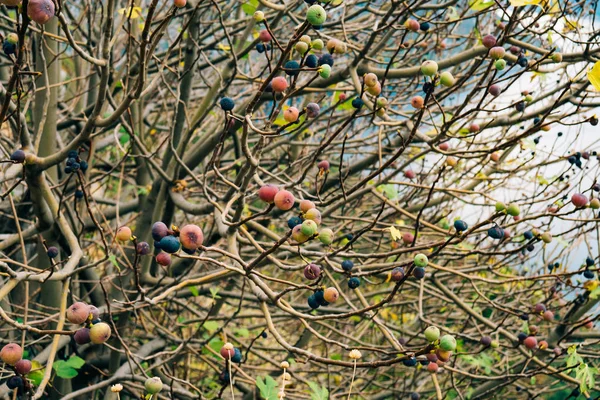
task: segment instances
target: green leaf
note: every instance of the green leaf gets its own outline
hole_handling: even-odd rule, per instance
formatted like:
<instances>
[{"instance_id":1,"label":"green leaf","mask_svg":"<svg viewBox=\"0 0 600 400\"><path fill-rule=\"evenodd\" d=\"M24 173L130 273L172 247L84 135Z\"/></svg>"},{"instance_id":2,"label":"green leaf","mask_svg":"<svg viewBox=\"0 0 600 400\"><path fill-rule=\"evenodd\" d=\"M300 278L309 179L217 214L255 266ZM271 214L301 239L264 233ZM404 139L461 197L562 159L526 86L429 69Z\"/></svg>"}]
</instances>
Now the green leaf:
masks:
<instances>
[{"instance_id":1,"label":"green leaf","mask_svg":"<svg viewBox=\"0 0 600 400\"><path fill-rule=\"evenodd\" d=\"M311 395L311 400L327 400L329 397L329 393L327 389L327 388L319 386L317 383L310 381L309 380L308 384L312 392Z\"/></svg>"},{"instance_id":2,"label":"green leaf","mask_svg":"<svg viewBox=\"0 0 600 400\"><path fill-rule=\"evenodd\" d=\"M84 364L85 366L85 360L75 355L73 355L66 361L66 365L75 369L80 369Z\"/></svg>"},{"instance_id":3,"label":"green leaf","mask_svg":"<svg viewBox=\"0 0 600 400\"><path fill-rule=\"evenodd\" d=\"M110 254L108 258L109 260L113 265L114 266L119 269L119 266L115 255L114 254Z\"/></svg>"},{"instance_id":4,"label":"green leaf","mask_svg":"<svg viewBox=\"0 0 600 400\"><path fill-rule=\"evenodd\" d=\"M57 376L64 379L71 379L77 376L78 375L78 371L67 364L67 362L63 360L58 360L53 364L53 368L55 371Z\"/></svg>"},{"instance_id":5,"label":"green leaf","mask_svg":"<svg viewBox=\"0 0 600 400\"><path fill-rule=\"evenodd\" d=\"M32 382L34 386L39 386L43 379L45 373L45 369L41 367L43 366L37 361L33 360L32 363L32 370L33 371L28 374L27 373L27 378Z\"/></svg>"},{"instance_id":6,"label":"green leaf","mask_svg":"<svg viewBox=\"0 0 600 400\"><path fill-rule=\"evenodd\" d=\"M218 299L222 297L218 296L219 288L213 287L212 287L209 289L212 297L212 299Z\"/></svg>"},{"instance_id":7,"label":"green leaf","mask_svg":"<svg viewBox=\"0 0 600 400\"><path fill-rule=\"evenodd\" d=\"M388 199L393 200L397 197L397 190L395 185L393 184L387 184L381 186L381 189L385 195Z\"/></svg>"},{"instance_id":8,"label":"green leaf","mask_svg":"<svg viewBox=\"0 0 600 400\"><path fill-rule=\"evenodd\" d=\"M278 400L277 392L277 382L270 376L266 376L264 380L259 376L256 380L256 386L259 388L261 397L266 400Z\"/></svg>"},{"instance_id":9,"label":"green leaf","mask_svg":"<svg viewBox=\"0 0 600 400\"><path fill-rule=\"evenodd\" d=\"M236 336L244 338L250 337L249 336L250 333L248 329L244 328L240 328L234 330Z\"/></svg>"},{"instance_id":10,"label":"green leaf","mask_svg":"<svg viewBox=\"0 0 600 400\"><path fill-rule=\"evenodd\" d=\"M191 286L187 288L192 294L195 297L199 296L199 292L197 287L195 286Z\"/></svg>"},{"instance_id":11,"label":"green leaf","mask_svg":"<svg viewBox=\"0 0 600 400\"><path fill-rule=\"evenodd\" d=\"M215 331L219 328L219 324L215 321L206 321L203 325L204 328L211 333Z\"/></svg>"},{"instance_id":12,"label":"green leaf","mask_svg":"<svg viewBox=\"0 0 600 400\"><path fill-rule=\"evenodd\" d=\"M477 11L482 11L490 7L496 3L494 1L474 0L470 0L469 2L469 6L472 10Z\"/></svg>"},{"instance_id":13,"label":"green leaf","mask_svg":"<svg viewBox=\"0 0 600 400\"><path fill-rule=\"evenodd\" d=\"M258 0L250 0L242 5L242 11L247 15L253 15L256 10L258 6Z\"/></svg>"}]
</instances>

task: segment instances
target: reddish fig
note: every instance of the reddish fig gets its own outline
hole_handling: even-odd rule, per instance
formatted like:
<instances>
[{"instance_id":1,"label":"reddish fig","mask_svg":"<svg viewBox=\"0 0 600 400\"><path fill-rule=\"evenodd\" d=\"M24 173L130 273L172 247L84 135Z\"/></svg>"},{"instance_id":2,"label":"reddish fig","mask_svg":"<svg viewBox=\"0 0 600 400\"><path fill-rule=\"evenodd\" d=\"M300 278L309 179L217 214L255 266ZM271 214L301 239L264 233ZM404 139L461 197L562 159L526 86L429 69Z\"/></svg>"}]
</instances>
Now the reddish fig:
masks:
<instances>
[{"instance_id":1,"label":"reddish fig","mask_svg":"<svg viewBox=\"0 0 600 400\"><path fill-rule=\"evenodd\" d=\"M189 250L195 250L199 248L203 243L203 233L200 227L193 224L189 224L180 229L180 234L179 238L182 246Z\"/></svg>"},{"instance_id":2,"label":"reddish fig","mask_svg":"<svg viewBox=\"0 0 600 400\"><path fill-rule=\"evenodd\" d=\"M82 302L76 302L70 306L67 310L66 315L68 321L74 324L81 324L85 322L88 318L90 314L90 309L88 305Z\"/></svg>"},{"instance_id":3,"label":"reddish fig","mask_svg":"<svg viewBox=\"0 0 600 400\"><path fill-rule=\"evenodd\" d=\"M0 359L5 363L11 365L15 365L18 361L22 359L23 351L21 347L17 344L13 343L9 343L3 347L0 351Z\"/></svg>"},{"instance_id":4,"label":"reddish fig","mask_svg":"<svg viewBox=\"0 0 600 400\"><path fill-rule=\"evenodd\" d=\"M277 208L285 211L290 210L294 206L295 200L293 194L286 190L280 190L274 197L274 202Z\"/></svg>"},{"instance_id":5,"label":"reddish fig","mask_svg":"<svg viewBox=\"0 0 600 400\"><path fill-rule=\"evenodd\" d=\"M261 187L258 192L258 195L260 199L268 203L273 203L275 195L277 194L279 190L277 186L269 184L268 184Z\"/></svg>"},{"instance_id":6,"label":"reddish fig","mask_svg":"<svg viewBox=\"0 0 600 400\"><path fill-rule=\"evenodd\" d=\"M29 0L27 7L27 14L31 19L39 24L44 24L54 17L55 13L55 8L53 0Z\"/></svg>"},{"instance_id":7,"label":"reddish fig","mask_svg":"<svg viewBox=\"0 0 600 400\"><path fill-rule=\"evenodd\" d=\"M32 364L30 360L24 359L20 359L22 360L17 361L14 366L17 373L21 375L25 375L29 373L30 372L32 368Z\"/></svg>"}]
</instances>

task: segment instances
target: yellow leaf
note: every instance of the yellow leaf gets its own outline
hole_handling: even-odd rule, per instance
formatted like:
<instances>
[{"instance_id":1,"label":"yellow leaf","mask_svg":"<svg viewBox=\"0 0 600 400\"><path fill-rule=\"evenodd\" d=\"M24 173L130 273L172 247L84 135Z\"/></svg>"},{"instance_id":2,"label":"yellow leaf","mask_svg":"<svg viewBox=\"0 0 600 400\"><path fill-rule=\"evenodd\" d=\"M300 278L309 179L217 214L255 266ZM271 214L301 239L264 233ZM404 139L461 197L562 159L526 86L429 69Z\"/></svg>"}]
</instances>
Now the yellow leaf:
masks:
<instances>
[{"instance_id":1,"label":"yellow leaf","mask_svg":"<svg viewBox=\"0 0 600 400\"><path fill-rule=\"evenodd\" d=\"M135 7L131 8L123 8L119 10L118 11L119 14L127 16L128 18L135 19L141 17L141 13L142 9L139 7Z\"/></svg>"},{"instance_id":2,"label":"yellow leaf","mask_svg":"<svg viewBox=\"0 0 600 400\"><path fill-rule=\"evenodd\" d=\"M392 226L388 229L390 230L390 234L392 238L392 240L397 241L401 239L402 237L402 235L400 231L393 226Z\"/></svg>"},{"instance_id":3,"label":"yellow leaf","mask_svg":"<svg viewBox=\"0 0 600 400\"><path fill-rule=\"evenodd\" d=\"M217 47L222 50L226 51L230 51L232 47L221 44L218 44L218 46Z\"/></svg>"},{"instance_id":4,"label":"yellow leaf","mask_svg":"<svg viewBox=\"0 0 600 400\"><path fill-rule=\"evenodd\" d=\"M511 5L516 7L530 5L537 5L542 8L544 7L540 4L543 1L541 0L510 0L510 3Z\"/></svg>"},{"instance_id":5,"label":"yellow leaf","mask_svg":"<svg viewBox=\"0 0 600 400\"><path fill-rule=\"evenodd\" d=\"M578 30L580 26L578 22L574 20L570 20L566 18L565 19L565 24L563 28L563 33L567 33Z\"/></svg>"},{"instance_id":6,"label":"yellow leaf","mask_svg":"<svg viewBox=\"0 0 600 400\"><path fill-rule=\"evenodd\" d=\"M592 291L593 291L599 286L600 282L596 280L591 280L593 281L586 281L583 285L585 289L591 292Z\"/></svg>"},{"instance_id":7,"label":"yellow leaf","mask_svg":"<svg viewBox=\"0 0 600 400\"><path fill-rule=\"evenodd\" d=\"M597 61L594 65L592 69L587 72L587 75L588 79L597 91L600 91L600 61Z\"/></svg>"}]
</instances>

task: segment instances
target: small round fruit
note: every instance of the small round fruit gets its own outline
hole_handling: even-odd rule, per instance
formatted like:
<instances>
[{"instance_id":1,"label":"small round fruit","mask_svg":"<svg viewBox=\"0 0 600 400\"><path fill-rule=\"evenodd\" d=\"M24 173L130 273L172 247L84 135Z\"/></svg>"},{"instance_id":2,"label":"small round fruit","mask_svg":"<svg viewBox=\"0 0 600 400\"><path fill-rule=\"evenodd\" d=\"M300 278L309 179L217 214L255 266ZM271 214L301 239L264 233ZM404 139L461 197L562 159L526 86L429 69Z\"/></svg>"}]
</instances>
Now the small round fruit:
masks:
<instances>
[{"instance_id":1,"label":"small round fruit","mask_svg":"<svg viewBox=\"0 0 600 400\"><path fill-rule=\"evenodd\" d=\"M165 237L161 239L159 243L161 248L164 252L171 253L171 254L175 253L180 249L181 245L179 241L176 237L172 236L165 236Z\"/></svg>"},{"instance_id":2,"label":"small round fruit","mask_svg":"<svg viewBox=\"0 0 600 400\"><path fill-rule=\"evenodd\" d=\"M126 226L122 226L117 230L116 235L116 239L123 242L128 241L130 240L132 236L132 232L130 228Z\"/></svg>"},{"instance_id":3,"label":"small round fruit","mask_svg":"<svg viewBox=\"0 0 600 400\"><path fill-rule=\"evenodd\" d=\"M420 28L420 26L419 22L413 19L408 19L405 24L405 25L410 31L417 32Z\"/></svg>"},{"instance_id":4,"label":"small round fruit","mask_svg":"<svg viewBox=\"0 0 600 400\"><path fill-rule=\"evenodd\" d=\"M582 208L580 207L584 207L587 205L588 201L587 197L582 194L576 193L572 195L571 202L577 207Z\"/></svg>"},{"instance_id":5,"label":"small round fruit","mask_svg":"<svg viewBox=\"0 0 600 400\"><path fill-rule=\"evenodd\" d=\"M482 38L482 45L489 49L493 48L496 44L497 40L496 39L493 35L489 34Z\"/></svg>"},{"instance_id":6,"label":"small round fruit","mask_svg":"<svg viewBox=\"0 0 600 400\"><path fill-rule=\"evenodd\" d=\"M268 184L261 187L258 192L258 195L260 199L270 204L274 202L274 198L277 193L278 193L279 189L276 185Z\"/></svg>"},{"instance_id":7,"label":"small round fruit","mask_svg":"<svg viewBox=\"0 0 600 400\"><path fill-rule=\"evenodd\" d=\"M258 10L254 12L253 17L256 22L260 22L264 21L265 17L263 12Z\"/></svg>"},{"instance_id":8,"label":"small round fruit","mask_svg":"<svg viewBox=\"0 0 600 400\"><path fill-rule=\"evenodd\" d=\"M467 223L461 220L457 220L455 221L454 222L454 228L455 228L457 232L462 232L467 230L468 228L468 227Z\"/></svg>"},{"instance_id":9,"label":"small round fruit","mask_svg":"<svg viewBox=\"0 0 600 400\"><path fill-rule=\"evenodd\" d=\"M24 359L20 359L22 360L17 361L14 366L16 372L21 375L25 375L29 373L30 372L32 368L32 364L30 360Z\"/></svg>"},{"instance_id":10,"label":"small round fruit","mask_svg":"<svg viewBox=\"0 0 600 400\"><path fill-rule=\"evenodd\" d=\"M480 127L479 125L475 123L471 123L469 127L469 131L472 133L476 133L480 131Z\"/></svg>"},{"instance_id":11,"label":"small round fruit","mask_svg":"<svg viewBox=\"0 0 600 400\"><path fill-rule=\"evenodd\" d=\"M24 162L26 158L26 154L23 150L19 149L17 150L11 154L10 158L11 160L16 162L17 163L22 163Z\"/></svg>"},{"instance_id":12,"label":"small round fruit","mask_svg":"<svg viewBox=\"0 0 600 400\"><path fill-rule=\"evenodd\" d=\"M91 329L83 327L85 328L81 328L76 331L73 337L75 342L80 345L86 344L91 342L90 335L90 330Z\"/></svg>"},{"instance_id":13,"label":"small round fruit","mask_svg":"<svg viewBox=\"0 0 600 400\"><path fill-rule=\"evenodd\" d=\"M146 380L144 384L145 391L149 394L154 394L158 393L162 390L163 386L163 384L160 378L161 377L151 377Z\"/></svg>"},{"instance_id":14,"label":"small round fruit","mask_svg":"<svg viewBox=\"0 0 600 400\"><path fill-rule=\"evenodd\" d=\"M309 306L311 309L315 309L319 308L320 304L319 300L318 300L314 294L313 294L308 297L307 302Z\"/></svg>"},{"instance_id":15,"label":"small round fruit","mask_svg":"<svg viewBox=\"0 0 600 400\"><path fill-rule=\"evenodd\" d=\"M418 267L426 267L428 264L428 260L427 256L421 253L419 254L417 254L414 258L414 264Z\"/></svg>"},{"instance_id":16,"label":"small round fruit","mask_svg":"<svg viewBox=\"0 0 600 400\"><path fill-rule=\"evenodd\" d=\"M495 66L496 70L501 71L505 69L507 65L507 64L506 60L502 59L498 59L494 64L494 68Z\"/></svg>"},{"instance_id":17,"label":"small round fruit","mask_svg":"<svg viewBox=\"0 0 600 400\"><path fill-rule=\"evenodd\" d=\"M454 351L456 348L456 339L451 335L445 335L440 338L440 342L439 346L441 350L448 351Z\"/></svg>"},{"instance_id":18,"label":"small round fruit","mask_svg":"<svg viewBox=\"0 0 600 400\"><path fill-rule=\"evenodd\" d=\"M359 287L360 285L360 279L357 277L353 277L348 280L348 287L353 290Z\"/></svg>"},{"instance_id":19,"label":"small round fruit","mask_svg":"<svg viewBox=\"0 0 600 400\"><path fill-rule=\"evenodd\" d=\"M484 336L480 338L480 342L483 346L488 347L490 346L492 342L492 338L488 336Z\"/></svg>"},{"instance_id":20,"label":"small round fruit","mask_svg":"<svg viewBox=\"0 0 600 400\"><path fill-rule=\"evenodd\" d=\"M314 118L318 117L320 112L320 108L318 104L314 103L308 103L306 107L306 114L308 118Z\"/></svg>"},{"instance_id":21,"label":"small round fruit","mask_svg":"<svg viewBox=\"0 0 600 400\"><path fill-rule=\"evenodd\" d=\"M322 50L324 47L325 46L323 40L319 39L315 39L309 44L311 44L311 48L318 51Z\"/></svg>"},{"instance_id":22,"label":"small round fruit","mask_svg":"<svg viewBox=\"0 0 600 400\"><path fill-rule=\"evenodd\" d=\"M435 61L429 60L427 60L422 63L421 67L421 71L423 75L428 76L430 77L435 75L438 71L438 65Z\"/></svg>"},{"instance_id":23,"label":"small round fruit","mask_svg":"<svg viewBox=\"0 0 600 400\"><path fill-rule=\"evenodd\" d=\"M423 267L415 267L412 272L413 276L417 279L419 280L424 278L425 276L426 271L425 270Z\"/></svg>"},{"instance_id":24,"label":"small round fruit","mask_svg":"<svg viewBox=\"0 0 600 400\"><path fill-rule=\"evenodd\" d=\"M538 343L537 344L537 339L533 336L529 336L523 340L523 344L529 349L533 349L537 347Z\"/></svg>"},{"instance_id":25,"label":"small round fruit","mask_svg":"<svg viewBox=\"0 0 600 400\"><path fill-rule=\"evenodd\" d=\"M165 252L160 252L156 257L156 262L159 264L167 267L171 265L171 255Z\"/></svg>"},{"instance_id":26,"label":"small round fruit","mask_svg":"<svg viewBox=\"0 0 600 400\"><path fill-rule=\"evenodd\" d=\"M339 295L339 294L338 290L334 287L329 287L325 289L323 294L324 300L328 302L328 303L332 303L336 301L338 299Z\"/></svg>"},{"instance_id":27,"label":"small round fruit","mask_svg":"<svg viewBox=\"0 0 600 400\"><path fill-rule=\"evenodd\" d=\"M178 8L182 8L186 6L187 2L187 0L174 0L174 6Z\"/></svg>"},{"instance_id":28,"label":"small round fruit","mask_svg":"<svg viewBox=\"0 0 600 400\"><path fill-rule=\"evenodd\" d=\"M495 162L497 162L499 161L501 156L500 153L496 152L493 152L490 156L491 160Z\"/></svg>"},{"instance_id":29,"label":"small round fruit","mask_svg":"<svg viewBox=\"0 0 600 400\"><path fill-rule=\"evenodd\" d=\"M436 354L439 360L444 361L442 362L447 362L451 356L452 355L452 351L442 350L444 349L439 348L438 350L437 348Z\"/></svg>"},{"instance_id":30,"label":"small round fruit","mask_svg":"<svg viewBox=\"0 0 600 400\"><path fill-rule=\"evenodd\" d=\"M513 216L517 216L520 214L520 210L517 204L509 204L506 210L509 215Z\"/></svg>"},{"instance_id":31,"label":"small round fruit","mask_svg":"<svg viewBox=\"0 0 600 400\"><path fill-rule=\"evenodd\" d=\"M600 199L596 198L593 198L589 203L590 208L594 209L595 210L600 209Z\"/></svg>"},{"instance_id":32,"label":"small round fruit","mask_svg":"<svg viewBox=\"0 0 600 400\"><path fill-rule=\"evenodd\" d=\"M181 228L179 238L182 246L189 250L195 250L199 248L203 243L203 238L204 240L202 229L196 225L192 224L188 224Z\"/></svg>"},{"instance_id":33,"label":"small round fruit","mask_svg":"<svg viewBox=\"0 0 600 400\"><path fill-rule=\"evenodd\" d=\"M29 0L27 7L27 13L30 19L39 24L44 24L54 17L55 13L55 6L53 0Z\"/></svg>"},{"instance_id":34,"label":"small round fruit","mask_svg":"<svg viewBox=\"0 0 600 400\"><path fill-rule=\"evenodd\" d=\"M0 351L0 359L5 363L14 366L18 361L22 359L23 353L22 347L15 343L9 343L3 347Z\"/></svg>"},{"instance_id":35,"label":"small round fruit","mask_svg":"<svg viewBox=\"0 0 600 400\"><path fill-rule=\"evenodd\" d=\"M93 325L90 329L89 336L90 334L90 339L93 344L102 344L110 338L111 334L111 329L108 323L100 322Z\"/></svg>"},{"instance_id":36,"label":"small round fruit","mask_svg":"<svg viewBox=\"0 0 600 400\"><path fill-rule=\"evenodd\" d=\"M318 279L321 274L321 268L319 265L313 264L312 263L307 265L304 269L304 275L306 279L313 280Z\"/></svg>"},{"instance_id":37,"label":"small round fruit","mask_svg":"<svg viewBox=\"0 0 600 400\"><path fill-rule=\"evenodd\" d=\"M271 35L267 29L264 29L259 32L259 36L258 37L261 42L269 42L272 40L272 36Z\"/></svg>"},{"instance_id":38,"label":"small round fruit","mask_svg":"<svg viewBox=\"0 0 600 400\"><path fill-rule=\"evenodd\" d=\"M353 269L354 265L354 263L350 260L344 260L343 262L342 260L341 266L344 271L349 272Z\"/></svg>"},{"instance_id":39,"label":"small round fruit","mask_svg":"<svg viewBox=\"0 0 600 400\"><path fill-rule=\"evenodd\" d=\"M405 276L405 272L403 268L401 267L397 267L393 269L391 273L391 280L395 282L401 281Z\"/></svg>"},{"instance_id":40,"label":"small round fruit","mask_svg":"<svg viewBox=\"0 0 600 400\"><path fill-rule=\"evenodd\" d=\"M435 373L437 372L439 368L438 364L434 362L430 362L427 366L427 368L428 372Z\"/></svg>"},{"instance_id":41,"label":"small round fruit","mask_svg":"<svg viewBox=\"0 0 600 400\"><path fill-rule=\"evenodd\" d=\"M376 74L372 73L366 73L363 78L366 87L374 87L378 83L378 79Z\"/></svg>"},{"instance_id":42,"label":"small round fruit","mask_svg":"<svg viewBox=\"0 0 600 400\"><path fill-rule=\"evenodd\" d=\"M301 230L302 226L302 224L300 224L292 228L292 237L296 242L301 244L302 243L306 242L310 237L306 235L303 234Z\"/></svg>"},{"instance_id":43,"label":"small round fruit","mask_svg":"<svg viewBox=\"0 0 600 400\"><path fill-rule=\"evenodd\" d=\"M402 241L406 244L411 244L414 240L414 235L408 232L402 234Z\"/></svg>"},{"instance_id":44,"label":"small round fruit","mask_svg":"<svg viewBox=\"0 0 600 400\"><path fill-rule=\"evenodd\" d=\"M274 92L279 93L283 92L288 88L288 84L287 80L283 77L276 77L272 79L271 84L272 89Z\"/></svg>"},{"instance_id":45,"label":"small round fruit","mask_svg":"<svg viewBox=\"0 0 600 400\"><path fill-rule=\"evenodd\" d=\"M58 248L54 246L50 246L49 248L48 246L47 253L48 257L52 258L56 258L58 256L59 252Z\"/></svg>"},{"instance_id":46,"label":"small round fruit","mask_svg":"<svg viewBox=\"0 0 600 400\"><path fill-rule=\"evenodd\" d=\"M410 170L406 170L405 172L404 170L404 176L409 179L414 179L416 177L416 173L414 171Z\"/></svg>"},{"instance_id":47,"label":"small round fruit","mask_svg":"<svg viewBox=\"0 0 600 400\"><path fill-rule=\"evenodd\" d=\"M324 79L329 78L331 74L331 66L327 64L324 64L319 66L317 71L318 71L320 77Z\"/></svg>"},{"instance_id":48,"label":"small round fruit","mask_svg":"<svg viewBox=\"0 0 600 400\"><path fill-rule=\"evenodd\" d=\"M17 389L17 393L22 390L24 386L24 382L22 377L18 376L15 375L8 379L6 383L8 389Z\"/></svg>"},{"instance_id":49,"label":"small round fruit","mask_svg":"<svg viewBox=\"0 0 600 400\"><path fill-rule=\"evenodd\" d=\"M450 145L449 142L443 142L438 145L438 148L443 151L448 151L450 149Z\"/></svg>"},{"instance_id":50,"label":"small round fruit","mask_svg":"<svg viewBox=\"0 0 600 400\"><path fill-rule=\"evenodd\" d=\"M555 63L561 63L563 59L562 54L560 53L554 53L553 55L552 53L551 60Z\"/></svg>"},{"instance_id":51,"label":"small round fruit","mask_svg":"<svg viewBox=\"0 0 600 400\"><path fill-rule=\"evenodd\" d=\"M150 253L150 245L146 242L138 242L136 246L136 253L140 255L146 255Z\"/></svg>"},{"instance_id":52,"label":"small round fruit","mask_svg":"<svg viewBox=\"0 0 600 400\"><path fill-rule=\"evenodd\" d=\"M228 359L232 358L235 353L235 349L232 343L227 342L221 347L220 352L221 356L226 359Z\"/></svg>"},{"instance_id":53,"label":"small round fruit","mask_svg":"<svg viewBox=\"0 0 600 400\"><path fill-rule=\"evenodd\" d=\"M552 234L549 232L544 232L540 237L544 243L551 243L553 238L552 239Z\"/></svg>"},{"instance_id":54,"label":"small round fruit","mask_svg":"<svg viewBox=\"0 0 600 400\"><path fill-rule=\"evenodd\" d=\"M548 348L548 342L544 340L543 340L538 343L538 346L540 350L544 350Z\"/></svg>"},{"instance_id":55,"label":"small round fruit","mask_svg":"<svg viewBox=\"0 0 600 400\"><path fill-rule=\"evenodd\" d=\"M286 190L280 190L275 194L274 198L274 202L277 208L284 211L290 210L294 205L295 199L293 194Z\"/></svg>"},{"instance_id":56,"label":"small round fruit","mask_svg":"<svg viewBox=\"0 0 600 400\"><path fill-rule=\"evenodd\" d=\"M330 167L330 165L329 161L325 160L321 160L317 165L318 169L324 171L329 171Z\"/></svg>"},{"instance_id":57,"label":"small round fruit","mask_svg":"<svg viewBox=\"0 0 600 400\"><path fill-rule=\"evenodd\" d=\"M235 105L235 104L234 100L228 97L223 97L220 101L220 107L225 111L230 111L234 109Z\"/></svg>"},{"instance_id":58,"label":"small round fruit","mask_svg":"<svg viewBox=\"0 0 600 400\"><path fill-rule=\"evenodd\" d=\"M554 319L554 313L551 311L550 310L546 310L543 314L543 319L547 321L553 321Z\"/></svg>"},{"instance_id":59,"label":"small round fruit","mask_svg":"<svg viewBox=\"0 0 600 400\"><path fill-rule=\"evenodd\" d=\"M450 87L454 85L456 81L452 74L447 71L445 71L441 73L439 78L440 82L443 86Z\"/></svg>"},{"instance_id":60,"label":"small round fruit","mask_svg":"<svg viewBox=\"0 0 600 400\"><path fill-rule=\"evenodd\" d=\"M416 109L420 109L424 108L424 106L425 102L423 97L418 95L413 97L412 96L411 103L412 107Z\"/></svg>"},{"instance_id":61,"label":"small round fruit","mask_svg":"<svg viewBox=\"0 0 600 400\"><path fill-rule=\"evenodd\" d=\"M325 10L322 6L314 4L315 5L310 6L307 12L306 20L313 26L321 26L326 21L327 15Z\"/></svg>"},{"instance_id":62,"label":"small round fruit","mask_svg":"<svg viewBox=\"0 0 600 400\"><path fill-rule=\"evenodd\" d=\"M305 213L312 209L315 209L316 207L314 203L312 201L304 199L305 200L301 200L299 204L300 210Z\"/></svg>"},{"instance_id":63,"label":"small round fruit","mask_svg":"<svg viewBox=\"0 0 600 400\"><path fill-rule=\"evenodd\" d=\"M298 41L295 46L295 50L302 55L304 55L309 49L309 44L302 41Z\"/></svg>"},{"instance_id":64,"label":"small round fruit","mask_svg":"<svg viewBox=\"0 0 600 400\"><path fill-rule=\"evenodd\" d=\"M489 52L490 56L495 59L500 59L504 58L505 54L506 53L504 48L500 46L496 46L492 48L491 48Z\"/></svg>"},{"instance_id":65,"label":"small round fruit","mask_svg":"<svg viewBox=\"0 0 600 400\"><path fill-rule=\"evenodd\" d=\"M316 223L312 220L306 220L302 223L301 228L301 232L305 235L309 237L313 236L317 231L318 227Z\"/></svg>"},{"instance_id":66,"label":"small round fruit","mask_svg":"<svg viewBox=\"0 0 600 400\"><path fill-rule=\"evenodd\" d=\"M500 95L502 91L499 85L493 84L488 88L488 92L493 96L496 97Z\"/></svg>"},{"instance_id":67,"label":"small round fruit","mask_svg":"<svg viewBox=\"0 0 600 400\"><path fill-rule=\"evenodd\" d=\"M155 222L152 227L152 236L155 241L159 241L164 237L168 235L168 233L169 229L168 229L167 225L162 222L158 221L160 222Z\"/></svg>"},{"instance_id":68,"label":"small round fruit","mask_svg":"<svg viewBox=\"0 0 600 400\"><path fill-rule=\"evenodd\" d=\"M382 88L380 82L378 82L372 87L368 87L367 86L366 91L373 96L378 96L381 94Z\"/></svg>"},{"instance_id":69,"label":"small round fruit","mask_svg":"<svg viewBox=\"0 0 600 400\"><path fill-rule=\"evenodd\" d=\"M82 302L76 302L71 305L67 310L66 315L68 321L74 324L81 324L85 322L88 318L90 314L90 310L89 305Z\"/></svg>"},{"instance_id":70,"label":"small round fruit","mask_svg":"<svg viewBox=\"0 0 600 400\"><path fill-rule=\"evenodd\" d=\"M241 351L237 348L235 348L233 357L231 359L232 362L237 363L241 363L243 358Z\"/></svg>"},{"instance_id":71,"label":"small round fruit","mask_svg":"<svg viewBox=\"0 0 600 400\"><path fill-rule=\"evenodd\" d=\"M283 116L285 120L289 123L295 122L298 120L299 116L299 110L295 107L289 107L283 112Z\"/></svg>"},{"instance_id":72,"label":"small round fruit","mask_svg":"<svg viewBox=\"0 0 600 400\"><path fill-rule=\"evenodd\" d=\"M434 342L439 339L440 335L440 329L435 326L429 326L424 332L425 337L427 341L432 342Z\"/></svg>"},{"instance_id":73,"label":"small round fruit","mask_svg":"<svg viewBox=\"0 0 600 400\"><path fill-rule=\"evenodd\" d=\"M328 228L323 228L319 233L318 238L321 243L325 245L329 245L333 242L334 234L332 230Z\"/></svg>"}]
</instances>

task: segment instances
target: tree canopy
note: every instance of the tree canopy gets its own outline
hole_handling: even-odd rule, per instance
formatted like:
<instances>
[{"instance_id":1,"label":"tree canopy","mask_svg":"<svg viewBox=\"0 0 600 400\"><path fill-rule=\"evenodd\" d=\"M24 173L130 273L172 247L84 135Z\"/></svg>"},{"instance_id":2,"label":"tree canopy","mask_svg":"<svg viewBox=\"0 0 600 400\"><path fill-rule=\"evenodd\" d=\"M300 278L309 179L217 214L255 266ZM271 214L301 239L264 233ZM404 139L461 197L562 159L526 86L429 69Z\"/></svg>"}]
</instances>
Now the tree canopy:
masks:
<instances>
[{"instance_id":1,"label":"tree canopy","mask_svg":"<svg viewBox=\"0 0 600 400\"><path fill-rule=\"evenodd\" d=\"M103 0L0 0L0 30L3 46L0 67L0 179L0 397L15 399L412 399L598 399L598 345L600 183L596 109L600 104L600 34L597 1L541 0L304 0Z\"/></svg>"}]
</instances>

